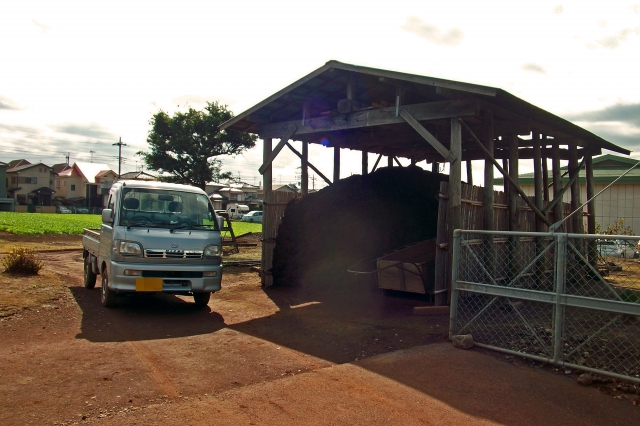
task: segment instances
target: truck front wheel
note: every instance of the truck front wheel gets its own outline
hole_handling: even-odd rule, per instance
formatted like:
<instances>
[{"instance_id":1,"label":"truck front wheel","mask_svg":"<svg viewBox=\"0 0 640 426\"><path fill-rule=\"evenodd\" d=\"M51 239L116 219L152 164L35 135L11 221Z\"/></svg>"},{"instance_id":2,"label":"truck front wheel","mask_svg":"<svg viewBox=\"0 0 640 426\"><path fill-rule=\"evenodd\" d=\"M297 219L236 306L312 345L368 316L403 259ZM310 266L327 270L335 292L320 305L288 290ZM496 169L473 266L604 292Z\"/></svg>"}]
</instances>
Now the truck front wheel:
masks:
<instances>
[{"instance_id":1,"label":"truck front wheel","mask_svg":"<svg viewBox=\"0 0 640 426\"><path fill-rule=\"evenodd\" d=\"M105 268L101 275L101 302L104 307L111 307L115 306L116 302L116 292L108 288L108 284L109 282L107 269Z\"/></svg>"},{"instance_id":2,"label":"truck front wheel","mask_svg":"<svg viewBox=\"0 0 640 426\"><path fill-rule=\"evenodd\" d=\"M210 299L211 293L209 292L195 292L197 293L193 293L194 301L196 305L196 306L203 307L208 305Z\"/></svg>"},{"instance_id":3,"label":"truck front wheel","mask_svg":"<svg viewBox=\"0 0 640 426\"><path fill-rule=\"evenodd\" d=\"M95 287L97 275L93 271L90 258L92 258L88 253L84 259L84 287L88 289L92 289Z\"/></svg>"}]
</instances>

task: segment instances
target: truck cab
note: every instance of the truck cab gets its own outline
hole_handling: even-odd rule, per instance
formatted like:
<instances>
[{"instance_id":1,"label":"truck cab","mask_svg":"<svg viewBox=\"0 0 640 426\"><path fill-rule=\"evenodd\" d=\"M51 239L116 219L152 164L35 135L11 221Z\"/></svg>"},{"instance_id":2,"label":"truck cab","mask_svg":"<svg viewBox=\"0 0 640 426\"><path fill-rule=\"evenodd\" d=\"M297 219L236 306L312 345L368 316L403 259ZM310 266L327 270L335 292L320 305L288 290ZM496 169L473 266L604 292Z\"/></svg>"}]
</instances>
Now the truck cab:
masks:
<instances>
[{"instance_id":1,"label":"truck cab","mask_svg":"<svg viewBox=\"0 0 640 426\"><path fill-rule=\"evenodd\" d=\"M214 210L206 193L200 189L191 186L158 182L128 181L115 182L110 191L106 209L102 213L102 224L99 234L86 232L83 239L85 262L85 286L91 288L95 283L97 274L101 276L102 304L106 306L114 306L117 295L135 292L162 292L175 294L192 295L196 304L207 305L211 294L220 290L222 273L222 242L219 224Z\"/></svg>"}]
</instances>

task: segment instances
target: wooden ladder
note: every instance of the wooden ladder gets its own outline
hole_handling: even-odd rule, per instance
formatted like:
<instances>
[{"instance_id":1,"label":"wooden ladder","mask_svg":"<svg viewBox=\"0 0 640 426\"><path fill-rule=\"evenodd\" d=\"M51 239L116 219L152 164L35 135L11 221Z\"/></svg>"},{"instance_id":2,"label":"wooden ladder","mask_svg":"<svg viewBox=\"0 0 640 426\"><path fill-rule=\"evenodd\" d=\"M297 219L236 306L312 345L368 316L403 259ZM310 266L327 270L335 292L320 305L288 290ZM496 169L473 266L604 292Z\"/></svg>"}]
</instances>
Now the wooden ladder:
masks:
<instances>
[{"instance_id":1,"label":"wooden ladder","mask_svg":"<svg viewBox=\"0 0 640 426\"><path fill-rule=\"evenodd\" d=\"M229 246L233 247L233 253L239 253L238 244L230 221L229 214L225 212L226 213L219 213L217 214L225 219L225 225L221 229L222 243L223 247L225 246Z\"/></svg>"}]
</instances>

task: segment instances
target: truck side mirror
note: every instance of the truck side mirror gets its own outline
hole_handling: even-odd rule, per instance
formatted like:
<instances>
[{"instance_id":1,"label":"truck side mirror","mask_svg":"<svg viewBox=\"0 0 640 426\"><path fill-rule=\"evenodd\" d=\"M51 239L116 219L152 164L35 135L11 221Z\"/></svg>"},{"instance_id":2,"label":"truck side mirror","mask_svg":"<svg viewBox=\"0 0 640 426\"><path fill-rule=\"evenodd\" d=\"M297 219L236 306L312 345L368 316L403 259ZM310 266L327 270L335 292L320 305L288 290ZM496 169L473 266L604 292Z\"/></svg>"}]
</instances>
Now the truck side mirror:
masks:
<instances>
[{"instance_id":1,"label":"truck side mirror","mask_svg":"<svg viewBox=\"0 0 640 426\"><path fill-rule=\"evenodd\" d=\"M216 217L219 229L225 228L224 227L225 225L225 221L224 217L218 216Z\"/></svg>"},{"instance_id":2,"label":"truck side mirror","mask_svg":"<svg viewBox=\"0 0 640 426\"><path fill-rule=\"evenodd\" d=\"M112 210L113 209L103 209L102 212L102 222L105 223L113 223Z\"/></svg>"}]
</instances>

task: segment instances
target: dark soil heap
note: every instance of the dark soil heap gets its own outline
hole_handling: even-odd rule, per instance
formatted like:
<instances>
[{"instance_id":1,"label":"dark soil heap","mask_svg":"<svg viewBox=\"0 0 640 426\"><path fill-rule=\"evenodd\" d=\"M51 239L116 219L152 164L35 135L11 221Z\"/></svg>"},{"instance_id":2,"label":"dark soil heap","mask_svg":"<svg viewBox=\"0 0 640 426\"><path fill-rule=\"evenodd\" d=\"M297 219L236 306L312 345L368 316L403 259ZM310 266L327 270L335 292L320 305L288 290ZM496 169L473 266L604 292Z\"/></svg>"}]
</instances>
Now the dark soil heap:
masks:
<instances>
[{"instance_id":1,"label":"dark soil heap","mask_svg":"<svg viewBox=\"0 0 640 426\"><path fill-rule=\"evenodd\" d=\"M414 166L410 167L383 168L366 176L351 176L317 192L292 200L287 206L277 236L272 269L275 285L286 286L298 285L316 277L338 277L345 274L348 267L361 260L375 259L383 253L410 243L435 238L438 218L438 194L440 181L449 179L446 175L435 174Z\"/></svg>"}]
</instances>

